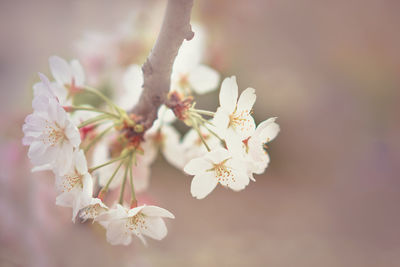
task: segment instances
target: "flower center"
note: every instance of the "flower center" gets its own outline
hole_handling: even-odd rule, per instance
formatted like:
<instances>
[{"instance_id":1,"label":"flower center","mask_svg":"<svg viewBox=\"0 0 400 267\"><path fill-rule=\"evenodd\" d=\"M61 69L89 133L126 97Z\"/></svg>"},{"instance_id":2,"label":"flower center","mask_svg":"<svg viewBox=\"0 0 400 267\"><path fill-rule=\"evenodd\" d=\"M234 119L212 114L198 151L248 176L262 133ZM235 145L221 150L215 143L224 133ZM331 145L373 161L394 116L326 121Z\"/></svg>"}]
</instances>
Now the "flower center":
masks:
<instances>
[{"instance_id":1,"label":"flower center","mask_svg":"<svg viewBox=\"0 0 400 267\"><path fill-rule=\"evenodd\" d=\"M130 231L134 231L137 235L139 233L141 229L146 229L148 228L146 224L145 215L141 213L136 214L136 215L129 218L126 226Z\"/></svg>"},{"instance_id":2,"label":"flower center","mask_svg":"<svg viewBox=\"0 0 400 267\"><path fill-rule=\"evenodd\" d=\"M228 127L232 127L234 128L238 126L245 127L245 126L248 121L247 117L249 114L250 113L246 110L244 110L238 113L237 111L236 111L229 116L229 123Z\"/></svg>"},{"instance_id":3,"label":"flower center","mask_svg":"<svg viewBox=\"0 0 400 267\"><path fill-rule=\"evenodd\" d=\"M57 123L52 124L47 121L46 120L47 123L44 130L44 135L42 140L44 144L49 144L52 146L54 146L58 144L61 144L66 138L64 131Z\"/></svg>"},{"instance_id":4,"label":"flower center","mask_svg":"<svg viewBox=\"0 0 400 267\"><path fill-rule=\"evenodd\" d=\"M81 175L76 172L73 174L64 176L63 185L63 192L70 192L73 188L78 187L83 188L82 175Z\"/></svg>"},{"instance_id":5,"label":"flower center","mask_svg":"<svg viewBox=\"0 0 400 267\"><path fill-rule=\"evenodd\" d=\"M213 168L215 175L217 178L219 183L227 183L230 178L234 180L233 176L232 171L229 167L227 167L225 163L230 159L227 159L217 164L214 164L214 168Z\"/></svg>"},{"instance_id":6,"label":"flower center","mask_svg":"<svg viewBox=\"0 0 400 267\"><path fill-rule=\"evenodd\" d=\"M82 210L83 216L83 217L88 218L93 218L97 217L100 213L101 212L107 210L99 204L98 203L87 207Z\"/></svg>"}]
</instances>

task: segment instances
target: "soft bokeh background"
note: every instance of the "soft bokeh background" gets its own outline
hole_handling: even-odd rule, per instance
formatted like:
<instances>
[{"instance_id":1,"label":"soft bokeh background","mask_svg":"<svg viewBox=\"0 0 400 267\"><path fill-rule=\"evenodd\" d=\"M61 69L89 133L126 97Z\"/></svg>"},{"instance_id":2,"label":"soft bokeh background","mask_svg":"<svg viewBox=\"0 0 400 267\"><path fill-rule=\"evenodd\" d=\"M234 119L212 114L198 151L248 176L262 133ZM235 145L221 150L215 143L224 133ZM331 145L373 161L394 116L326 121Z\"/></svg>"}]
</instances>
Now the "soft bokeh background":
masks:
<instances>
[{"instance_id":1,"label":"soft bokeh background","mask_svg":"<svg viewBox=\"0 0 400 267\"><path fill-rule=\"evenodd\" d=\"M271 163L265 174L257 177L257 181L239 193L219 188L203 201L190 197L190 178L169 166L161 158L154 167L148 196L177 215L176 219L168 222L169 234L162 242L150 241L147 249L136 239L130 247L114 247L106 243L103 229L89 224L71 224L70 210L55 206L55 194L51 179L43 174L31 174L25 148L20 145L22 120L31 110L31 85L37 78L37 71L48 73L47 58L54 54L69 58L77 56L72 44L89 30L111 32L134 12L142 10L144 20L159 20L160 12L152 12L157 8L163 10L166 1L106 1L92 0L26 1L0 0L0 109L1 113L0 170L0 266L396 266L400 266L400 153L400 64L399 1L359 0L350 1L274 0L225 1L195 0L193 19L204 25L209 33L209 63L220 70L224 76L235 74L242 90L249 86L256 88L258 97L254 111L257 121L276 115L283 131L270 146ZM200 97L199 103L202 107L213 108L217 105L217 94ZM158 31L148 33L154 38Z\"/></svg>"}]
</instances>

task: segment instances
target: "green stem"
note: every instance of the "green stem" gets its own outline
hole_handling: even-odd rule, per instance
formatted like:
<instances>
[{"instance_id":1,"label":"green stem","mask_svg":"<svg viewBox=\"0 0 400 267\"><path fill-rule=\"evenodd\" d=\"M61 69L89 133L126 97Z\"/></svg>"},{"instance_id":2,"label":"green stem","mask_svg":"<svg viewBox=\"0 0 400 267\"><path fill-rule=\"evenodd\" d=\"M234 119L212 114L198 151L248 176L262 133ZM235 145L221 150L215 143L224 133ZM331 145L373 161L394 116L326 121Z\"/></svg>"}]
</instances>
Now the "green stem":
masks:
<instances>
[{"instance_id":1,"label":"green stem","mask_svg":"<svg viewBox=\"0 0 400 267\"><path fill-rule=\"evenodd\" d=\"M100 133L90 141L90 142L84 149L85 154L95 143L96 143L105 135L114 127L114 124L110 126Z\"/></svg>"},{"instance_id":2,"label":"green stem","mask_svg":"<svg viewBox=\"0 0 400 267\"><path fill-rule=\"evenodd\" d=\"M196 113L205 115L209 116L213 116L212 117L216 114L213 112L205 110L195 109L194 110L193 108L189 110L192 111Z\"/></svg>"},{"instance_id":3,"label":"green stem","mask_svg":"<svg viewBox=\"0 0 400 267\"><path fill-rule=\"evenodd\" d=\"M110 117L114 117L118 119L121 118L118 115L105 111L95 108L87 107L72 106L68 107L70 108L74 111L82 110L86 111L90 111L106 114L110 116Z\"/></svg>"},{"instance_id":4,"label":"green stem","mask_svg":"<svg viewBox=\"0 0 400 267\"><path fill-rule=\"evenodd\" d=\"M124 154L118 157L111 160L107 162L97 166L89 169L89 171L90 173L98 169L111 164L115 162L123 159L127 157L127 156L128 155Z\"/></svg>"},{"instance_id":5,"label":"green stem","mask_svg":"<svg viewBox=\"0 0 400 267\"><path fill-rule=\"evenodd\" d=\"M216 133L207 126L206 123L203 122L202 125L212 134L222 142L225 142L225 140L223 139Z\"/></svg>"},{"instance_id":6,"label":"green stem","mask_svg":"<svg viewBox=\"0 0 400 267\"><path fill-rule=\"evenodd\" d=\"M123 162L122 160L121 162L115 170L112 175L107 182L107 184L102 188L101 192L107 192L109 186L116 175L121 166L122 166Z\"/></svg>"},{"instance_id":7,"label":"green stem","mask_svg":"<svg viewBox=\"0 0 400 267\"><path fill-rule=\"evenodd\" d=\"M209 153L211 151L210 147L209 147L204 138L199 128L196 120L192 119L192 122L194 127L200 138L202 142L205 146Z\"/></svg>"},{"instance_id":8,"label":"green stem","mask_svg":"<svg viewBox=\"0 0 400 267\"><path fill-rule=\"evenodd\" d=\"M109 115L105 114L100 114L102 115L99 115L95 117L82 122L82 123L78 125L78 128L82 128L90 124L96 123L96 122L107 119L108 117L109 119Z\"/></svg>"},{"instance_id":9,"label":"green stem","mask_svg":"<svg viewBox=\"0 0 400 267\"><path fill-rule=\"evenodd\" d=\"M126 166L123 179L120 191L119 201L119 205L120 203L122 206L123 200L123 199L125 187L127 176L128 168L131 168L131 161L129 161L129 162Z\"/></svg>"},{"instance_id":10,"label":"green stem","mask_svg":"<svg viewBox=\"0 0 400 267\"><path fill-rule=\"evenodd\" d=\"M132 165L129 170L130 172L130 176L131 192L131 199L132 201L136 201L135 191L133 182L133 178ZM134 162L136 166L136 154L131 155L134 157ZM130 160L131 162L131 159Z\"/></svg>"},{"instance_id":11,"label":"green stem","mask_svg":"<svg viewBox=\"0 0 400 267\"><path fill-rule=\"evenodd\" d=\"M94 88L88 86L84 86L82 89L86 92L91 93L97 96L105 101L109 106L113 108L120 114L120 111L118 107L106 96L98 90Z\"/></svg>"}]
</instances>

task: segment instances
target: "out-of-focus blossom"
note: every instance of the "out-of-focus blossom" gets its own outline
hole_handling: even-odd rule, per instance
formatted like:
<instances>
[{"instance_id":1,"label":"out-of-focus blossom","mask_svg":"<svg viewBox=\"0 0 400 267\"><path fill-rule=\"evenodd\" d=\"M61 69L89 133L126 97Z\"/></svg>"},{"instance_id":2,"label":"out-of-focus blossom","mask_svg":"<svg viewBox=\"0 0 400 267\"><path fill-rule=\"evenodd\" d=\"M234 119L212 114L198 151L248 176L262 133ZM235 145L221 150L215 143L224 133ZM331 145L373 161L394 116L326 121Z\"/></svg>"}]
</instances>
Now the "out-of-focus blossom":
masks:
<instances>
[{"instance_id":1,"label":"out-of-focus blossom","mask_svg":"<svg viewBox=\"0 0 400 267\"><path fill-rule=\"evenodd\" d=\"M70 61L70 63L63 59L57 56L53 56L49 58L49 62L50 68L52 75L56 82L58 89L59 94L58 95L60 103L64 105L71 102L71 97L80 90L80 88L84 86L85 78L85 74L83 69L79 61L75 59Z\"/></svg>"},{"instance_id":2,"label":"out-of-focus blossom","mask_svg":"<svg viewBox=\"0 0 400 267\"><path fill-rule=\"evenodd\" d=\"M186 163L195 158L203 156L207 151L207 150L200 137L196 130L192 129L187 132L183 138L182 144L184 151L185 159L185 163ZM205 127L201 126L199 130L203 138L212 151L221 146L221 142L218 138L208 131ZM210 124L208 127L212 127Z\"/></svg>"},{"instance_id":3,"label":"out-of-focus blossom","mask_svg":"<svg viewBox=\"0 0 400 267\"><path fill-rule=\"evenodd\" d=\"M205 45L205 34L203 29L199 25L194 25L193 30L195 34L193 39L189 41L184 41L178 52L178 54L175 60L171 77L171 90L176 90L185 93L193 91L198 94L202 94L207 93L217 88L220 77L219 73L213 69L201 63L203 57L203 53Z\"/></svg>"},{"instance_id":4,"label":"out-of-focus blossom","mask_svg":"<svg viewBox=\"0 0 400 267\"><path fill-rule=\"evenodd\" d=\"M123 89L117 92L116 100L116 104L123 109L127 110L131 108L136 105L143 90L142 86L143 84L143 75L141 67L135 64L128 67L123 76Z\"/></svg>"}]
</instances>

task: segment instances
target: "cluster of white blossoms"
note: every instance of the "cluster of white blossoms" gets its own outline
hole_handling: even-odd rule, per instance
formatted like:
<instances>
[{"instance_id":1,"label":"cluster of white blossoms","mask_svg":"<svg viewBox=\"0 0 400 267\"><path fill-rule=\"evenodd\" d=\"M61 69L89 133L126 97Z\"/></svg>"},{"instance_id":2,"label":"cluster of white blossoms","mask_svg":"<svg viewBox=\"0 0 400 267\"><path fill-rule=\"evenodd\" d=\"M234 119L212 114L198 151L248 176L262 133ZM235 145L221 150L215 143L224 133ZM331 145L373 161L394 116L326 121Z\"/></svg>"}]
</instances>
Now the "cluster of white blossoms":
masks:
<instances>
[{"instance_id":1,"label":"cluster of white blossoms","mask_svg":"<svg viewBox=\"0 0 400 267\"><path fill-rule=\"evenodd\" d=\"M126 68L122 83L124 89L112 99L100 91L87 85L84 69L76 59L69 62L57 56L50 57L49 63L53 81L39 73L40 81L34 85L33 112L25 118L23 144L29 146L28 156L34 166L33 171L49 170L54 173L57 196L56 205L72 208L72 220L99 222L106 230L107 240L114 245L129 245L134 234L146 244L145 236L158 240L163 239L168 232L163 218L174 218L173 214L162 208L138 203L135 195L148 189L151 166L159 151L171 165L193 176L190 191L194 198L203 199L218 185L237 191L243 190L254 179L253 174L262 174L270 163L266 145L275 138L280 129L274 118L263 121L257 127L252 116L252 109L256 99L255 90L249 87L240 94L235 76L225 78L220 87L219 97L220 107L214 112L195 108L194 95L210 92L218 88L220 77L218 72L202 63L202 33L199 29L193 41L184 43L179 51L171 76L171 90L164 105L160 106L157 119L149 129L142 124L145 118L126 111L137 103L142 92L143 74L139 65L131 65ZM183 137L173 126L178 119L190 128ZM98 99L98 105L76 104L89 97ZM128 184L130 190L124 190Z\"/></svg>"}]
</instances>

